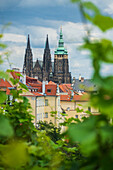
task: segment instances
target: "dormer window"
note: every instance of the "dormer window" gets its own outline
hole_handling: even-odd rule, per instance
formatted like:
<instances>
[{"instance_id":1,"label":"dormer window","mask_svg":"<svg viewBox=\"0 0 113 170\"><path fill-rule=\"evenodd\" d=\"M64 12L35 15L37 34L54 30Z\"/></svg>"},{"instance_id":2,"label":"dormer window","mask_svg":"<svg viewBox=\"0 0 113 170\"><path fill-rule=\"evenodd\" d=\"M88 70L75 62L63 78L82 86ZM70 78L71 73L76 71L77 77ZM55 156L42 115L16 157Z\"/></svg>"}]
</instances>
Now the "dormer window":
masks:
<instances>
[{"instance_id":1,"label":"dormer window","mask_svg":"<svg viewBox=\"0 0 113 170\"><path fill-rule=\"evenodd\" d=\"M52 89L47 89L47 93L48 91L50 94L51 90Z\"/></svg>"}]
</instances>

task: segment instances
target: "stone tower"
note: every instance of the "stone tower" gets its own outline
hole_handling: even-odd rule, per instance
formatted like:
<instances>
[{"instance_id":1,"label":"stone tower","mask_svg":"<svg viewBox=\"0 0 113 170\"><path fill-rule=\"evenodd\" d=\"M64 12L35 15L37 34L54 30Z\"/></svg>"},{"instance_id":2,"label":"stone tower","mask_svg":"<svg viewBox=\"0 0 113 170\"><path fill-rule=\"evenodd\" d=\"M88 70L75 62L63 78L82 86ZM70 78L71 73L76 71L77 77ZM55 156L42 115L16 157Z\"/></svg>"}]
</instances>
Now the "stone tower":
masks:
<instances>
[{"instance_id":1,"label":"stone tower","mask_svg":"<svg viewBox=\"0 0 113 170\"><path fill-rule=\"evenodd\" d=\"M55 50L54 55L54 82L59 83L71 83L71 73L69 71L68 57L68 53L66 49L64 47L64 43L63 38L62 29L61 27L60 33L60 37L58 45L58 48Z\"/></svg>"},{"instance_id":2,"label":"stone tower","mask_svg":"<svg viewBox=\"0 0 113 170\"><path fill-rule=\"evenodd\" d=\"M43 60L42 70L43 80L45 81L49 81L52 73L52 69L51 56L49 46L48 35L47 35L45 47L44 51Z\"/></svg>"},{"instance_id":3,"label":"stone tower","mask_svg":"<svg viewBox=\"0 0 113 170\"><path fill-rule=\"evenodd\" d=\"M30 39L28 34L27 46L25 54L24 62L23 69L23 73L24 73L28 76L32 77L33 75L32 71L33 73L33 58L32 51L30 47Z\"/></svg>"}]
</instances>

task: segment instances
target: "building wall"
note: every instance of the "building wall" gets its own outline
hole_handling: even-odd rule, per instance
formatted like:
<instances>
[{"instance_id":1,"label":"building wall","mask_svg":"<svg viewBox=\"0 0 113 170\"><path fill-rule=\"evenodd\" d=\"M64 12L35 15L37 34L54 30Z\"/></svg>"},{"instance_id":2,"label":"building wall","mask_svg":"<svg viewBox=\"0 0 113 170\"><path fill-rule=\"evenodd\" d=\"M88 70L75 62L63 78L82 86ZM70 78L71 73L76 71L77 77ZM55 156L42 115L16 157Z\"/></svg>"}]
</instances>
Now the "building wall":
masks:
<instances>
[{"instance_id":1,"label":"building wall","mask_svg":"<svg viewBox=\"0 0 113 170\"><path fill-rule=\"evenodd\" d=\"M48 117L46 118L45 116L44 119L45 121L55 123L53 124L57 125L57 122L55 118L58 114L58 110L60 113L59 109L58 102L59 97L55 96L46 96L45 99L45 103L44 112L47 113L48 113ZM57 115L53 117L51 116L51 112L54 111L52 112L57 111ZM46 106L46 100L48 100L48 106Z\"/></svg>"},{"instance_id":2,"label":"building wall","mask_svg":"<svg viewBox=\"0 0 113 170\"><path fill-rule=\"evenodd\" d=\"M33 111L29 114L33 114L31 115L36 116L36 97L32 96L34 97L30 97L26 96L28 98L30 105L31 103L32 110L30 111ZM35 119L34 117L33 123L35 123Z\"/></svg>"},{"instance_id":3,"label":"building wall","mask_svg":"<svg viewBox=\"0 0 113 170\"><path fill-rule=\"evenodd\" d=\"M85 116L86 117L90 116L88 115L90 114L87 114L84 112L88 110L91 111L92 114L99 114L99 110L97 109L95 109L91 107L90 106L89 102L87 101L83 102L85 101L78 101L80 102L76 101L78 102L74 101L61 101L61 107L65 110L66 116L67 114L66 118L72 118L70 117L79 118L81 121L81 118ZM78 112L77 114L76 108L83 109L83 112Z\"/></svg>"}]
</instances>

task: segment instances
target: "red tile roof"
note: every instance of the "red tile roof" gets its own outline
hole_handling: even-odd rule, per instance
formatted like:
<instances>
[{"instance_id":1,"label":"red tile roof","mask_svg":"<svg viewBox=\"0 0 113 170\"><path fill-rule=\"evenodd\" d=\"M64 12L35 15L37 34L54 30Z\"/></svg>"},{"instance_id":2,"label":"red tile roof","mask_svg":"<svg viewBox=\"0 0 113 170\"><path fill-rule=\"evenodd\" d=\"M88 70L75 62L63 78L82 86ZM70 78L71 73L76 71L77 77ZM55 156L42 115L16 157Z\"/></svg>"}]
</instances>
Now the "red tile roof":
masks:
<instances>
[{"instance_id":1,"label":"red tile roof","mask_svg":"<svg viewBox=\"0 0 113 170\"><path fill-rule=\"evenodd\" d=\"M44 95L37 92L31 92L36 96L42 96Z\"/></svg>"},{"instance_id":2,"label":"red tile roof","mask_svg":"<svg viewBox=\"0 0 113 170\"><path fill-rule=\"evenodd\" d=\"M0 87L6 87L4 88L8 87L12 87L10 83L6 80L0 79Z\"/></svg>"},{"instance_id":3,"label":"red tile roof","mask_svg":"<svg viewBox=\"0 0 113 170\"><path fill-rule=\"evenodd\" d=\"M70 101L70 95L60 95L60 100L63 101Z\"/></svg>"},{"instance_id":4,"label":"red tile roof","mask_svg":"<svg viewBox=\"0 0 113 170\"><path fill-rule=\"evenodd\" d=\"M52 84L56 85L57 84L52 81L48 81L50 82L47 84Z\"/></svg>"},{"instance_id":5,"label":"red tile roof","mask_svg":"<svg viewBox=\"0 0 113 170\"><path fill-rule=\"evenodd\" d=\"M71 86L71 84L60 84L59 87L60 88L62 92L66 93L71 94L71 90L73 90Z\"/></svg>"},{"instance_id":6,"label":"red tile roof","mask_svg":"<svg viewBox=\"0 0 113 170\"><path fill-rule=\"evenodd\" d=\"M89 100L89 96L85 95L74 95L73 98L73 100L78 101L88 101Z\"/></svg>"}]
</instances>

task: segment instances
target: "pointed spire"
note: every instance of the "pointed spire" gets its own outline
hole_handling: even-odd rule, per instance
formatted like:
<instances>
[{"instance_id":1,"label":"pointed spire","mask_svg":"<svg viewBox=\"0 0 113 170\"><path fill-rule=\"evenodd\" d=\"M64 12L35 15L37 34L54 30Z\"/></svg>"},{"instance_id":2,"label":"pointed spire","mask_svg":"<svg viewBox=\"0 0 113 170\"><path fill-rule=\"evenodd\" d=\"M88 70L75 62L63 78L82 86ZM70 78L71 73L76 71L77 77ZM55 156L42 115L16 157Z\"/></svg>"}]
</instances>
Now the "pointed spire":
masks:
<instances>
[{"instance_id":1,"label":"pointed spire","mask_svg":"<svg viewBox=\"0 0 113 170\"><path fill-rule=\"evenodd\" d=\"M48 37L48 33L47 35L45 47L45 49L49 49L49 44Z\"/></svg>"},{"instance_id":2,"label":"pointed spire","mask_svg":"<svg viewBox=\"0 0 113 170\"><path fill-rule=\"evenodd\" d=\"M60 32L60 39L63 39L62 28L62 27L61 25Z\"/></svg>"},{"instance_id":3,"label":"pointed spire","mask_svg":"<svg viewBox=\"0 0 113 170\"><path fill-rule=\"evenodd\" d=\"M64 47L63 35L62 30L62 26L60 29L60 37L58 47Z\"/></svg>"},{"instance_id":4,"label":"pointed spire","mask_svg":"<svg viewBox=\"0 0 113 170\"><path fill-rule=\"evenodd\" d=\"M29 35L28 33L28 38L27 45L27 49L30 49L30 40Z\"/></svg>"}]
</instances>

